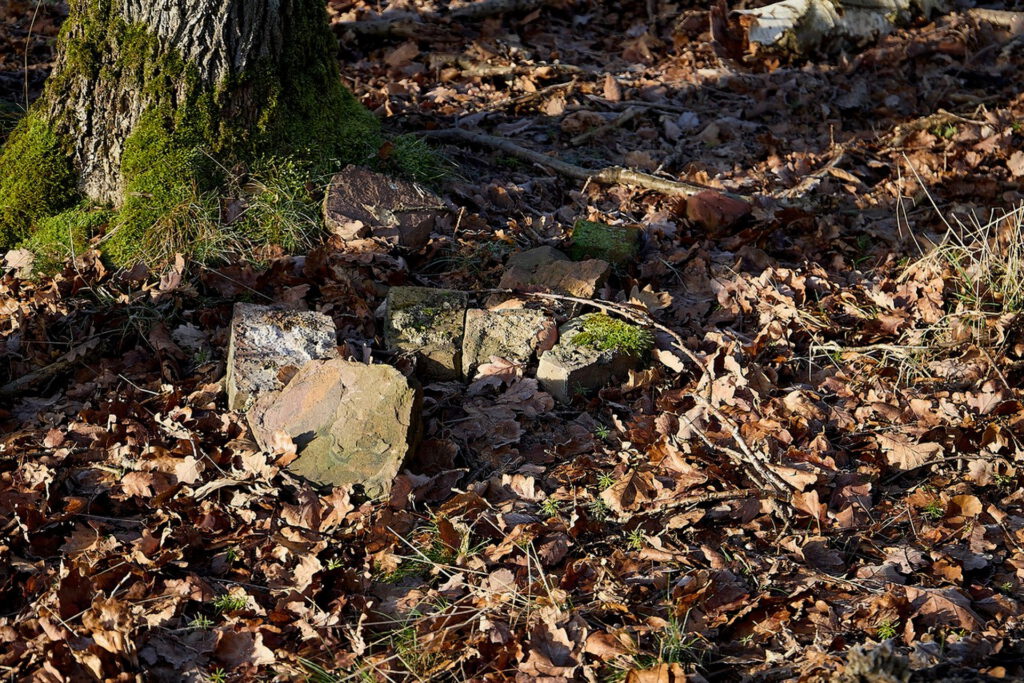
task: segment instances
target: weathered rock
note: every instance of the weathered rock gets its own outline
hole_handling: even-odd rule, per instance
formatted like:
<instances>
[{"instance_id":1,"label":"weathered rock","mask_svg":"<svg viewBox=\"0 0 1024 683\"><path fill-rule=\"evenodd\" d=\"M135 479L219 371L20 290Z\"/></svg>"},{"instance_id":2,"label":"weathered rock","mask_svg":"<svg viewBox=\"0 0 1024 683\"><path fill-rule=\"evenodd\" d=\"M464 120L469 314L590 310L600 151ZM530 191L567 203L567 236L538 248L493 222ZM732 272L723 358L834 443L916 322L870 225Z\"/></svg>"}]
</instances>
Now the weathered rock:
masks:
<instances>
[{"instance_id":1,"label":"weathered rock","mask_svg":"<svg viewBox=\"0 0 1024 683\"><path fill-rule=\"evenodd\" d=\"M336 329L331 317L318 312L285 310L269 306L236 303L231 324L225 384L229 410L247 410L259 394L280 389L282 385L278 375L289 365L297 369L311 360L331 358L336 352Z\"/></svg>"},{"instance_id":2,"label":"weathered rock","mask_svg":"<svg viewBox=\"0 0 1024 683\"><path fill-rule=\"evenodd\" d=\"M610 266L606 261L594 259L577 262L570 261L563 253L550 247L539 247L509 257L507 268L500 281L499 288L512 289L529 292L542 292L562 294L585 298L593 297L598 288L606 281L610 271ZM508 297L502 295L495 295L488 300L489 307L495 306Z\"/></svg>"},{"instance_id":3,"label":"weathered rock","mask_svg":"<svg viewBox=\"0 0 1024 683\"><path fill-rule=\"evenodd\" d=\"M429 190L413 182L389 177L358 166L349 165L332 177L324 198L324 219L327 230L347 241L372 237L415 251L426 245L437 223L447 212L444 202Z\"/></svg>"},{"instance_id":4,"label":"weathered rock","mask_svg":"<svg viewBox=\"0 0 1024 683\"><path fill-rule=\"evenodd\" d=\"M335 486L360 483L368 495L378 497L387 495L404 459L419 437L420 401L418 392L400 372L388 365L368 365L342 359L306 363L281 391L260 396L247 417L259 445L267 449L272 448L274 433L280 430L287 433L298 447L298 458L288 466L291 471L316 483Z\"/></svg>"},{"instance_id":5,"label":"weathered rock","mask_svg":"<svg viewBox=\"0 0 1024 683\"><path fill-rule=\"evenodd\" d=\"M488 362L493 355L522 365L529 361L546 331L554 332L554 323L541 311L526 309L487 310L482 309L468 309L462 351L462 372L467 379L472 379L478 366Z\"/></svg>"},{"instance_id":6,"label":"weathered rock","mask_svg":"<svg viewBox=\"0 0 1024 683\"><path fill-rule=\"evenodd\" d=\"M389 348L416 354L418 361L418 372L426 379L445 380L460 379L462 370L461 353L468 297L465 293L452 290L417 287L393 287L388 291L384 332L385 340Z\"/></svg>"},{"instance_id":7,"label":"weathered rock","mask_svg":"<svg viewBox=\"0 0 1024 683\"><path fill-rule=\"evenodd\" d=\"M601 349L591 345L578 343L577 336L582 333L587 319L602 314L591 314L573 320L563 325L560 331L560 341L555 347L541 355L536 377L544 389L559 401L570 402L576 394L586 393L603 387L611 382L625 379L629 371L640 367L642 352L626 352L617 348Z\"/></svg>"},{"instance_id":8,"label":"weathered rock","mask_svg":"<svg viewBox=\"0 0 1024 683\"><path fill-rule=\"evenodd\" d=\"M635 226L611 225L599 222L583 220L576 221L573 229L570 253L573 259L582 260L589 258L601 259L613 264L622 264L631 260L636 256L641 230Z\"/></svg>"}]
</instances>

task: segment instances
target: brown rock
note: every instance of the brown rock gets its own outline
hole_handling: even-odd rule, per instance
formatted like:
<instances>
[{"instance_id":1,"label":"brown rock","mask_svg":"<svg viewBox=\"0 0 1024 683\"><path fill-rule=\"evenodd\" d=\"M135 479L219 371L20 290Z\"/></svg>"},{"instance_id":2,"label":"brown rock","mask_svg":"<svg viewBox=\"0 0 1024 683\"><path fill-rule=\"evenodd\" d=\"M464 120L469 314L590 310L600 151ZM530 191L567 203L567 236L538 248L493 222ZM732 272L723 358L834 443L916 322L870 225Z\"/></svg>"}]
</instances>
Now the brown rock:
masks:
<instances>
[{"instance_id":1,"label":"brown rock","mask_svg":"<svg viewBox=\"0 0 1024 683\"><path fill-rule=\"evenodd\" d=\"M298 447L298 458L288 466L291 471L319 484L336 486L361 483L368 495L375 497L386 496L407 454L419 437L420 401L418 393L396 369L385 365L368 365L342 359L312 361L303 366L281 392L261 395L248 415L249 423L259 444L269 450L272 446L274 432L285 431Z\"/></svg>"},{"instance_id":2,"label":"brown rock","mask_svg":"<svg viewBox=\"0 0 1024 683\"><path fill-rule=\"evenodd\" d=\"M246 410L260 393L279 390L282 386L279 376L282 370L290 366L297 369L311 360L330 358L336 353L336 329L331 317L318 312L286 310L268 306L243 303L236 303L234 309L230 333L225 384L228 397L228 407L232 410Z\"/></svg>"},{"instance_id":3,"label":"brown rock","mask_svg":"<svg viewBox=\"0 0 1024 683\"><path fill-rule=\"evenodd\" d=\"M527 292L543 292L561 294L584 298L590 298L594 296L598 288L604 284L610 272L610 265L603 260L593 259L576 262L571 261L561 252L550 247L539 247L510 257L507 268L500 281L499 288L517 290ZM495 295L488 300L489 307L498 306L506 297L502 295Z\"/></svg>"},{"instance_id":4,"label":"brown rock","mask_svg":"<svg viewBox=\"0 0 1024 683\"><path fill-rule=\"evenodd\" d=\"M438 220L448 212L442 199L420 185L409 181L389 177L358 166L350 165L332 177L324 198L324 219L327 230L345 240L354 240L372 237L385 240L391 244L415 251L425 246Z\"/></svg>"}]
</instances>

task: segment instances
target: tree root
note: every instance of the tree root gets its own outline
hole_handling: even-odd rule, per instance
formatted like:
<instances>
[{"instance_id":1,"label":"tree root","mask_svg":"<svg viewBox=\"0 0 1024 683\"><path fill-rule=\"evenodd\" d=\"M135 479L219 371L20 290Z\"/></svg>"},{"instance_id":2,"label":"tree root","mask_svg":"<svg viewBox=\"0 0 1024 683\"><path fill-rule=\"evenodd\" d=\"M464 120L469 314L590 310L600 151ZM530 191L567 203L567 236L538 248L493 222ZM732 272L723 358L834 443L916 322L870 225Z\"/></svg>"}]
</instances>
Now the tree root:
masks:
<instances>
[{"instance_id":1,"label":"tree root","mask_svg":"<svg viewBox=\"0 0 1024 683\"><path fill-rule=\"evenodd\" d=\"M470 2L447 12L424 14L413 12L396 12L378 19L339 22L333 25L334 30L342 34L350 33L363 37L412 37L423 31L423 24L432 22L476 20L501 13L530 11L550 3L552 0L484 0L477 2Z\"/></svg>"},{"instance_id":2,"label":"tree root","mask_svg":"<svg viewBox=\"0 0 1024 683\"><path fill-rule=\"evenodd\" d=\"M520 146L508 140L481 133L456 128L425 132L428 136L458 140L473 143L502 151L508 154L546 167L562 175L581 180L607 184L633 186L656 191L669 195L689 197L707 191L715 192L745 203L750 203L749 199L743 196L681 181L667 179L619 166L606 167L601 169L587 169L541 153Z\"/></svg>"},{"instance_id":3,"label":"tree root","mask_svg":"<svg viewBox=\"0 0 1024 683\"><path fill-rule=\"evenodd\" d=\"M737 424L712 403L709 398L693 393L692 397L697 404L713 416L732 436L737 449L722 446L714 443L699 429L694 430L708 447L725 453L734 463L745 471L752 481L773 497L786 496L795 490L790 484L771 468L771 457L759 446L752 447L741 435ZM638 325L655 329L669 336L674 347L691 361L700 371L703 380L698 384L711 388L714 379L703 360L687 347L681 335L670 328L655 321L646 310L638 306L601 300L595 300L565 295L536 292L523 292L505 289L495 289L482 292L570 302L593 307L618 316ZM678 371L672 364L668 366Z\"/></svg>"}]
</instances>

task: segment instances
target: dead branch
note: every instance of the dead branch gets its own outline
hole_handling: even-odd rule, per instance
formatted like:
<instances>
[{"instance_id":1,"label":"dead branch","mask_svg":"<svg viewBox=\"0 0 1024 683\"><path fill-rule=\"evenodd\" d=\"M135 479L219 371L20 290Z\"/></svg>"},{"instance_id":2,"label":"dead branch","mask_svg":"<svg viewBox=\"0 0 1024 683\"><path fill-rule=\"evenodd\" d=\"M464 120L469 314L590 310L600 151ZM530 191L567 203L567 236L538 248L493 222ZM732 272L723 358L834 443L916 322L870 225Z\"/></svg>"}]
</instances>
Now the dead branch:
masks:
<instances>
[{"instance_id":1,"label":"dead branch","mask_svg":"<svg viewBox=\"0 0 1024 683\"><path fill-rule=\"evenodd\" d=\"M636 116L641 110L637 107L629 107L624 111L612 120L605 124L584 132L572 138L570 142L573 146L577 146L591 139L623 125Z\"/></svg>"},{"instance_id":2,"label":"dead branch","mask_svg":"<svg viewBox=\"0 0 1024 683\"><path fill-rule=\"evenodd\" d=\"M96 351L101 345L101 337L94 337L73 348L48 365L28 373L0 387L0 397L8 398L18 395L31 386L50 379L70 369L88 355Z\"/></svg>"},{"instance_id":3,"label":"dead branch","mask_svg":"<svg viewBox=\"0 0 1024 683\"><path fill-rule=\"evenodd\" d=\"M617 184L637 187L661 192L665 194L689 197L705 191L714 191L736 200L749 203L749 199L740 195L720 191L690 183L662 178L638 171L619 166L607 167L600 169L587 169L548 155L522 147L508 140L481 133L456 128L425 132L428 136L465 141L499 150L511 155L546 167L562 175L576 179L604 184Z\"/></svg>"},{"instance_id":4,"label":"dead branch","mask_svg":"<svg viewBox=\"0 0 1024 683\"><path fill-rule=\"evenodd\" d=\"M1024 12L978 8L967 9L967 14L977 20L984 21L1007 30L1016 35L1024 33Z\"/></svg>"},{"instance_id":5,"label":"dead branch","mask_svg":"<svg viewBox=\"0 0 1024 683\"><path fill-rule=\"evenodd\" d=\"M482 0L478 2L469 2L447 12L423 14L412 12L398 12L376 19L339 22L333 25L334 29L342 34L351 33L357 36L370 37L383 37L387 36L412 37L421 30L424 24L433 22L477 20L502 13L530 11L549 3L552 0Z\"/></svg>"},{"instance_id":6,"label":"dead branch","mask_svg":"<svg viewBox=\"0 0 1024 683\"><path fill-rule=\"evenodd\" d=\"M709 447L722 451L748 474L752 480L768 490L787 494L793 491L793 487L771 468L771 457L760 448L751 447L740 433L738 425L706 398L697 394L691 394L694 401L712 415L731 435L739 451L713 443L699 430L695 430ZM674 347L685 356L699 369L704 385L710 388L714 380L704 361L689 348L679 333L653 319L646 309L635 305L556 294L537 292L524 292L505 289L481 290L481 293L493 293L569 302L593 307L626 319L635 324L654 329L668 335Z\"/></svg>"}]
</instances>

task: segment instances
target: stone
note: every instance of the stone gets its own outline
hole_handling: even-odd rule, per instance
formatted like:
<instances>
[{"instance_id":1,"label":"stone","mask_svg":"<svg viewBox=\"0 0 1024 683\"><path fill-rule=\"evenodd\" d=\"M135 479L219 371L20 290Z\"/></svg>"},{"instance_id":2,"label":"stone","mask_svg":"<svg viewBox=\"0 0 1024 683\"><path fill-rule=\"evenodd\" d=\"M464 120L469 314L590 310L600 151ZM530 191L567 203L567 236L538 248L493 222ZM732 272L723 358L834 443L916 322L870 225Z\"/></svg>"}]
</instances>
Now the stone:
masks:
<instances>
[{"instance_id":1,"label":"stone","mask_svg":"<svg viewBox=\"0 0 1024 683\"><path fill-rule=\"evenodd\" d=\"M462 377L462 345L468 297L465 293L452 290L420 287L392 287L387 295L384 331L385 341L389 349L415 354L417 358L417 372L427 380L456 380Z\"/></svg>"},{"instance_id":2,"label":"stone","mask_svg":"<svg viewBox=\"0 0 1024 683\"><path fill-rule=\"evenodd\" d=\"M611 225L604 223L580 219L574 224L570 254L577 261L592 258L602 259L612 264L621 265L634 259L639 246L640 230L638 226Z\"/></svg>"},{"instance_id":3,"label":"stone","mask_svg":"<svg viewBox=\"0 0 1024 683\"><path fill-rule=\"evenodd\" d=\"M290 366L297 369L311 360L331 358L336 354L337 345L335 325L330 317L319 312L287 310L270 306L241 303L235 303L231 325L225 381L229 410L246 411L259 394L280 389L283 384L279 377L282 371Z\"/></svg>"},{"instance_id":4,"label":"stone","mask_svg":"<svg viewBox=\"0 0 1024 683\"><path fill-rule=\"evenodd\" d=\"M328 231L348 241L370 238L382 239L392 245L415 251L426 245L439 220L449 213L445 203L436 195L419 184L383 175L358 166L348 165L332 177L325 194L323 208L325 225Z\"/></svg>"},{"instance_id":5,"label":"stone","mask_svg":"<svg viewBox=\"0 0 1024 683\"><path fill-rule=\"evenodd\" d=\"M610 266L606 261L595 259L573 262L561 252L550 247L540 247L511 256L498 288L532 292L543 292L561 294L590 299L605 282L610 272ZM488 306L493 308L509 297L502 295L494 295L488 301Z\"/></svg>"},{"instance_id":6,"label":"stone","mask_svg":"<svg viewBox=\"0 0 1024 683\"><path fill-rule=\"evenodd\" d=\"M622 381L627 377L629 371L637 369L641 363L643 352L627 352L614 348L602 349L586 344L574 343L577 335L583 333L587 319L604 314L590 314L570 321L560 328L560 341L556 346L541 355L536 377L541 386L557 400L568 403L578 394L584 394L601 388L614 381Z\"/></svg>"},{"instance_id":7,"label":"stone","mask_svg":"<svg viewBox=\"0 0 1024 683\"><path fill-rule=\"evenodd\" d=\"M371 365L338 358L330 360L311 361L303 366L281 391L260 396L247 417L257 442L265 449L272 450L277 431L286 432L296 445L298 457L287 468L294 473L318 484L334 486L361 484L367 495L377 498L386 496L408 453L415 447L420 435L421 400L419 393L399 371L388 365Z\"/></svg>"},{"instance_id":8,"label":"stone","mask_svg":"<svg viewBox=\"0 0 1024 683\"><path fill-rule=\"evenodd\" d=\"M462 351L462 373L468 380L473 378L479 365L488 363L491 357L499 357L518 364L524 364L529 362L539 343L543 341L549 331L553 336L555 330L553 321L541 311L526 309L508 309L500 310L471 309L467 311Z\"/></svg>"}]
</instances>

